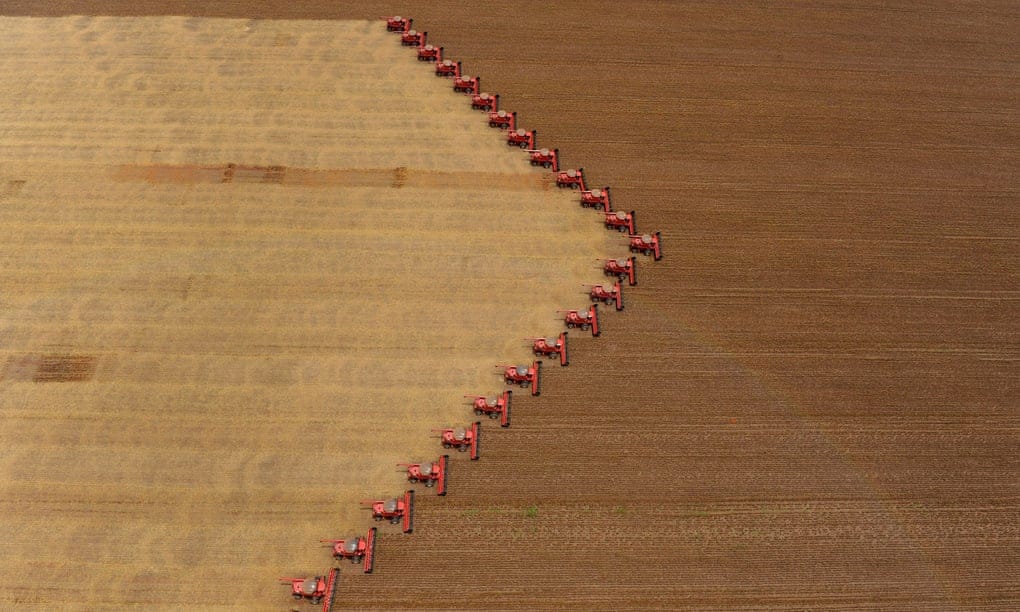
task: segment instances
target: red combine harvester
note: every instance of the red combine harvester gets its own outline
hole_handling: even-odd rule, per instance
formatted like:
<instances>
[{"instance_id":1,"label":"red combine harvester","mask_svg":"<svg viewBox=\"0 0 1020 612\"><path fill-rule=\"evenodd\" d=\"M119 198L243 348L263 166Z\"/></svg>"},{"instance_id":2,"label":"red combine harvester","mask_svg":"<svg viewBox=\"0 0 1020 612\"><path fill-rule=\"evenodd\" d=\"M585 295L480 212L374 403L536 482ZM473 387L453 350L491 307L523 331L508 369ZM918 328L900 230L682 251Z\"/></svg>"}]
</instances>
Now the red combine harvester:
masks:
<instances>
[{"instance_id":1,"label":"red combine harvester","mask_svg":"<svg viewBox=\"0 0 1020 612\"><path fill-rule=\"evenodd\" d=\"M622 310L624 306L623 301L622 288L618 280L611 288L604 285L591 285L589 291L589 295L592 302L600 302L608 304L615 302L617 312Z\"/></svg>"},{"instance_id":2,"label":"red combine harvester","mask_svg":"<svg viewBox=\"0 0 1020 612\"><path fill-rule=\"evenodd\" d=\"M464 396L472 400L472 407L476 416L488 415L492 419L500 418L501 427L510 427L512 391L506 390L501 395L488 397L484 396L470 395Z\"/></svg>"},{"instance_id":3,"label":"red combine harvester","mask_svg":"<svg viewBox=\"0 0 1020 612\"><path fill-rule=\"evenodd\" d=\"M448 428L433 430L440 433L442 446L445 448L455 448L460 452L466 452L470 451L470 456L471 460L477 460L480 456L479 446L480 438L480 422L476 422L469 427Z\"/></svg>"},{"instance_id":4,"label":"red combine harvester","mask_svg":"<svg viewBox=\"0 0 1020 612\"><path fill-rule=\"evenodd\" d=\"M605 276L616 276L618 280L628 279L629 286L633 286L637 284L636 273L636 262L634 257L630 257L625 259L609 259L603 260L603 272Z\"/></svg>"},{"instance_id":5,"label":"red combine harvester","mask_svg":"<svg viewBox=\"0 0 1020 612\"><path fill-rule=\"evenodd\" d=\"M410 18L405 18L398 16L394 16L392 17L382 17L382 19L386 19L387 23L387 31L394 32L405 32L411 27L412 19Z\"/></svg>"},{"instance_id":6,"label":"red combine harvester","mask_svg":"<svg viewBox=\"0 0 1020 612\"><path fill-rule=\"evenodd\" d=\"M564 322L568 328L579 328L583 330L590 329L593 337L598 337L600 334L599 328L597 304L592 304L587 311L574 310L558 311L559 313L565 313Z\"/></svg>"},{"instance_id":7,"label":"red combine harvester","mask_svg":"<svg viewBox=\"0 0 1020 612\"><path fill-rule=\"evenodd\" d=\"M432 62L442 62L442 57L443 47L437 47L427 44L418 47L417 52L417 58L419 61Z\"/></svg>"},{"instance_id":8,"label":"red combine harvester","mask_svg":"<svg viewBox=\"0 0 1020 612\"><path fill-rule=\"evenodd\" d=\"M364 573L372 573L374 566L374 550L377 528L370 528L366 537L355 536L343 539L321 540L319 541L331 544L333 557L338 560L349 559L352 564L363 562Z\"/></svg>"},{"instance_id":9,"label":"red combine harvester","mask_svg":"<svg viewBox=\"0 0 1020 612\"><path fill-rule=\"evenodd\" d=\"M561 188L568 187L572 189L578 188L584 192L586 189L583 174L583 167L575 170L571 169L558 172L556 179L556 185Z\"/></svg>"},{"instance_id":10,"label":"red combine harvester","mask_svg":"<svg viewBox=\"0 0 1020 612\"><path fill-rule=\"evenodd\" d=\"M653 255L655 261L661 260L660 232L655 232L654 234L636 235L629 235L630 240L629 247L631 253L639 253L647 255Z\"/></svg>"},{"instance_id":11,"label":"red combine harvester","mask_svg":"<svg viewBox=\"0 0 1020 612\"><path fill-rule=\"evenodd\" d=\"M454 62L450 60L444 60L437 63L435 67L435 74L439 77L456 77L460 76L461 64L460 62Z\"/></svg>"},{"instance_id":12,"label":"red combine harvester","mask_svg":"<svg viewBox=\"0 0 1020 612\"><path fill-rule=\"evenodd\" d=\"M415 30L409 30L401 34L401 46L409 46L420 47L424 46L427 36L427 32L419 32Z\"/></svg>"},{"instance_id":13,"label":"red combine harvester","mask_svg":"<svg viewBox=\"0 0 1020 612\"><path fill-rule=\"evenodd\" d=\"M532 166L543 166L554 171L558 171L559 167L558 158L558 149L549 150L544 148L536 150L528 150L530 157L530 162Z\"/></svg>"},{"instance_id":14,"label":"red combine harvester","mask_svg":"<svg viewBox=\"0 0 1020 612\"><path fill-rule=\"evenodd\" d=\"M605 220L604 222L606 229L614 229L621 232L625 231L629 234L633 234L636 232L635 225L635 211L628 212L617 211L615 212L605 213Z\"/></svg>"},{"instance_id":15,"label":"red combine harvester","mask_svg":"<svg viewBox=\"0 0 1020 612\"><path fill-rule=\"evenodd\" d=\"M523 149L529 149L534 150L536 140L537 130L527 131L523 129L517 129L509 131L507 142L508 146L517 146Z\"/></svg>"},{"instance_id":16,"label":"red combine harvester","mask_svg":"<svg viewBox=\"0 0 1020 612\"><path fill-rule=\"evenodd\" d=\"M471 108L477 110L484 110L490 112L494 112L498 110L498 103L499 95L497 94L480 93L472 97Z\"/></svg>"},{"instance_id":17,"label":"red combine harvester","mask_svg":"<svg viewBox=\"0 0 1020 612\"><path fill-rule=\"evenodd\" d=\"M558 356L561 366L567 366L569 362L567 339L567 332L562 332L555 341L547 338L533 338L533 343L532 350L535 355L541 357L554 357Z\"/></svg>"},{"instance_id":18,"label":"red combine harvester","mask_svg":"<svg viewBox=\"0 0 1020 612\"><path fill-rule=\"evenodd\" d=\"M538 396L540 392L541 362L535 361L530 366L526 365L505 365L497 366L504 368L503 376L507 385L518 385L523 388L530 387L532 396Z\"/></svg>"},{"instance_id":19,"label":"red combine harvester","mask_svg":"<svg viewBox=\"0 0 1020 612\"><path fill-rule=\"evenodd\" d=\"M317 576L305 578L280 578L281 583L290 585L292 597L297 600L307 600L312 604L323 604L322 608L323 612L330 612L339 576L339 568L331 568L327 576Z\"/></svg>"},{"instance_id":20,"label":"red combine harvester","mask_svg":"<svg viewBox=\"0 0 1020 612\"><path fill-rule=\"evenodd\" d=\"M361 503L371 508L373 519L377 521L389 520L391 524L402 524L403 533L413 533L413 522L414 490L408 490L401 497L384 500L366 500Z\"/></svg>"},{"instance_id":21,"label":"red combine harvester","mask_svg":"<svg viewBox=\"0 0 1020 612\"><path fill-rule=\"evenodd\" d=\"M585 190L581 192L581 199L580 203L583 208L597 208L602 205L603 212L607 213L611 212L610 189L608 186L600 190Z\"/></svg>"},{"instance_id":22,"label":"red combine harvester","mask_svg":"<svg viewBox=\"0 0 1020 612\"><path fill-rule=\"evenodd\" d=\"M447 468L449 457L448 455L442 455L437 462L419 463L402 463L397 465L406 468L408 482L413 484L421 482L428 488L436 488L437 495L442 496L446 495Z\"/></svg>"},{"instance_id":23,"label":"red combine harvester","mask_svg":"<svg viewBox=\"0 0 1020 612\"><path fill-rule=\"evenodd\" d=\"M460 76L456 76L454 80L453 89L455 92L462 93L467 93L474 96L479 94L480 88L480 77Z\"/></svg>"},{"instance_id":24,"label":"red combine harvester","mask_svg":"<svg viewBox=\"0 0 1020 612\"><path fill-rule=\"evenodd\" d=\"M489 114L489 126L491 127L503 129L508 129L512 131L516 129L516 112L509 112L500 110Z\"/></svg>"}]
</instances>

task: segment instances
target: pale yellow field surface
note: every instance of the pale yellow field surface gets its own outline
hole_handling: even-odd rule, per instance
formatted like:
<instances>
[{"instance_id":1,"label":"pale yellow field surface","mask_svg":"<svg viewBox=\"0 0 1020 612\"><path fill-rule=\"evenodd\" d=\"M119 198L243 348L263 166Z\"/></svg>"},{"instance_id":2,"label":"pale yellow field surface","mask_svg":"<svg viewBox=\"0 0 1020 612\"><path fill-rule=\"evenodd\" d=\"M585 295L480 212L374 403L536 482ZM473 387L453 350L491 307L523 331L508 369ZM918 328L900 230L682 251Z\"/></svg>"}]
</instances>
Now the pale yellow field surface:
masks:
<instances>
[{"instance_id":1,"label":"pale yellow field surface","mask_svg":"<svg viewBox=\"0 0 1020 612\"><path fill-rule=\"evenodd\" d=\"M596 258L621 254L620 241L577 204L577 194L559 190L470 105L378 23L157 18L0 19L0 532L0 609L23 603L59 608L282 608L290 602L278 576L321 573L333 562L317 540L363 532L372 524L359 499L397 495L406 484L396 462L434 459L442 450L431 429L475 420L461 395L502 390L495 364L531 360L526 337L558 333L557 309L586 306L581 283L602 281ZM454 470L471 469L466 457L454 456ZM487 420L485 434L500 435Z\"/></svg>"}]
</instances>

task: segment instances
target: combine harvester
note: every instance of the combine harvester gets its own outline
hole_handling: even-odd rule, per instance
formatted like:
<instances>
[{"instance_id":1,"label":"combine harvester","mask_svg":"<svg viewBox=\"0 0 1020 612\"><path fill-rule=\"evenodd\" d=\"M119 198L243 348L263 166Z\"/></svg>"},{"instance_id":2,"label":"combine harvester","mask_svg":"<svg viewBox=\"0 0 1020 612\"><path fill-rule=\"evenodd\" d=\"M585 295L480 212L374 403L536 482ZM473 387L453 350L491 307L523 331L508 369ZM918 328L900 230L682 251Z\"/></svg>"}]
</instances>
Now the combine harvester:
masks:
<instances>
[{"instance_id":1,"label":"combine harvester","mask_svg":"<svg viewBox=\"0 0 1020 612\"><path fill-rule=\"evenodd\" d=\"M616 310L620 311L624 309L622 289L619 280L610 287L603 285L589 285L589 296L592 302L601 302L607 304L615 303Z\"/></svg>"},{"instance_id":2,"label":"combine harvester","mask_svg":"<svg viewBox=\"0 0 1020 612\"><path fill-rule=\"evenodd\" d=\"M446 496L447 475L449 455L442 455L436 462L420 463L402 463L397 465L405 468L408 482L414 484L421 483L428 488L435 488L437 496Z\"/></svg>"},{"instance_id":3,"label":"combine harvester","mask_svg":"<svg viewBox=\"0 0 1020 612\"><path fill-rule=\"evenodd\" d=\"M603 260L603 274L606 276L614 276L619 280L627 279L630 286L635 286L637 283L635 257L631 257L624 259L607 259Z\"/></svg>"},{"instance_id":4,"label":"combine harvester","mask_svg":"<svg viewBox=\"0 0 1020 612\"><path fill-rule=\"evenodd\" d=\"M516 112L509 112L502 110L489 113L489 126L494 128L505 129L512 131L516 131Z\"/></svg>"},{"instance_id":5,"label":"combine harvester","mask_svg":"<svg viewBox=\"0 0 1020 612\"><path fill-rule=\"evenodd\" d=\"M472 96L471 105L472 109L477 110L481 110L489 112L494 112L498 111L499 98L499 94L489 94L485 92Z\"/></svg>"},{"instance_id":6,"label":"combine harvester","mask_svg":"<svg viewBox=\"0 0 1020 612\"><path fill-rule=\"evenodd\" d=\"M476 416L488 415L489 419L500 419L501 426L505 428L510 426L511 412L512 391L507 390L498 396L488 396L466 395L465 398L471 399L474 412Z\"/></svg>"},{"instance_id":7,"label":"combine harvester","mask_svg":"<svg viewBox=\"0 0 1020 612\"><path fill-rule=\"evenodd\" d=\"M419 32L413 29L402 33L401 36L401 46L421 47L426 44L427 32Z\"/></svg>"},{"instance_id":8,"label":"combine harvester","mask_svg":"<svg viewBox=\"0 0 1020 612\"><path fill-rule=\"evenodd\" d=\"M540 395L541 362L535 361L530 365L501 365L496 367L504 368L503 375L506 384L511 385L518 385L523 388L531 387L531 395L536 396Z\"/></svg>"},{"instance_id":9,"label":"combine harvester","mask_svg":"<svg viewBox=\"0 0 1020 612\"><path fill-rule=\"evenodd\" d=\"M602 205L603 212L609 214L612 210L610 200L610 188L607 186L600 190L585 190L581 191L580 205L585 208L597 208Z\"/></svg>"},{"instance_id":10,"label":"combine harvester","mask_svg":"<svg viewBox=\"0 0 1020 612\"><path fill-rule=\"evenodd\" d=\"M281 583L290 585L292 597L296 600L306 600L313 605L322 603L322 612L330 612L339 578L340 568L331 568L327 576L316 576L304 578L280 578Z\"/></svg>"},{"instance_id":11,"label":"combine harvester","mask_svg":"<svg viewBox=\"0 0 1020 612\"><path fill-rule=\"evenodd\" d=\"M557 173L556 182L557 187L563 188L580 189L582 192L586 190L583 168L563 170Z\"/></svg>"},{"instance_id":12,"label":"combine harvester","mask_svg":"<svg viewBox=\"0 0 1020 612\"><path fill-rule=\"evenodd\" d=\"M569 328L579 328L583 330L591 329L592 337L598 337L600 334L598 318L598 308L597 304L592 304L587 311L575 310L557 311L565 314L564 323Z\"/></svg>"},{"instance_id":13,"label":"combine harvester","mask_svg":"<svg viewBox=\"0 0 1020 612\"><path fill-rule=\"evenodd\" d=\"M459 452L466 452L470 451L470 460L478 460L480 456L480 422L476 421L468 427L447 428L432 430L440 434L442 447L446 449L454 448Z\"/></svg>"},{"instance_id":14,"label":"combine harvester","mask_svg":"<svg viewBox=\"0 0 1020 612\"><path fill-rule=\"evenodd\" d=\"M344 539L320 540L320 542L331 544L333 557L338 560L347 559L353 564L363 562L363 569L366 574L372 573L374 566L374 552L377 527L370 528L366 537L355 536Z\"/></svg>"},{"instance_id":15,"label":"combine harvester","mask_svg":"<svg viewBox=\"0 0 1020 612\"><path fill-rule=\"evenodd\" d=\"M567 332L562 332L555 341L547 338L530 338L533 342L532 347L533 354L539 357L547 357L551 358L558 357L562 367L569 365L569 360L567 342Z\"/></svg>"},{"instance_id":16,"label":"combine harvester","mask_svg":"<svg viewBox=\"0 0 1020 612\"><path fill-rule=\"evenodd\" d=\"M363 500L362 505L371 509L373 520L378 521L388 520L392 524L402 524L403 533L413 533L414 491L409 489L401 497L384 500Z\"/></svg>"},{"instance_id":17,"label":"combine harvester","mask_svg":"<svg viewBox=\"0 0 1020 612\"><path fill-rule=\"evenodd\" d=\"M475 96L479 95L480 89L480 77L460 76L459 75L454 78L453 88L454 92L461 93L466 93Z\"/></svg>"},{"instance_id":18,"label":"combine harvester","mask_svg":"<svg viewBox=\"0 0 1020 612\"><path fill-rule=\"evenodd\" d=\"M456 78L460 77L461 71L461 63L446 59L440 62L437 62L435 68L435 75L438 77L452 77Z\"/></svg>"},{"instance_id":19,"label":"combine harvester","mask_svg":"<svg viewBox=\"0 0 1020 612\"><path fill-rule=\"evenodd\" d=\"M626 232L630 235L636 234L635 223L635 212L616 211L616 212L605 213L604 226L610 230L616 230L620 232Z\"/></svg>"},{"instance_id":20,"label":"combine harvester","mask_svg":"<svg viewBox=\"0 0 1020 612\"><path fill-rule=\"evenodd\" d=\"M635 235L629 235L629 248L631 252L647 255L652 255L655 261L659 261L662 257L660 241L661 239L659 231L653 234Z\"/></svg>"},{"instance_id":21,"label":"combine harvester","mask_svg":"<svg viewBox=\"0 0 1020 612\"><path fill-rule=\"evenodd\" d=\"M386 25L387 31L394 32L398 32L402 33L407 32L410 28L413 20L409 18L405 18L398 16L392 17L381 17L381 19L385 19L387 23Z\"/></svg>"},{"instance_id":22,"label":"combine harvester","mask_svg":"<svg viewBox=\"0 0 1020 612\"><path fill-rule=\"evenodd\" d=\"M534 150L536 145L537 130L511 129L508 134L507 141L507 146L516 146L523 149Z\"/></svg>"},{"instance_id":23,"label":"combine harvester","mask_svg":"<svg viewBox=\"0 0 1020 612\"><path fill-rule=\"evenodd\" d=\"M417 51L417 57L418 61L429 62L442 62L443 47L436 47L430 44L426 44L418 46Z\"/></svg>"},{"instance_id":24,"label":"combine harvester","mask_svg":"<svg viewBox=\"0 0 1020 612\"><path fill-rule=\"evenodd\" d=\"M558 149L544 149L532 149L527 151L530 155L529 161L532 166L542 166L556 173L559 169Z\"/></svg>"}]
</instances>

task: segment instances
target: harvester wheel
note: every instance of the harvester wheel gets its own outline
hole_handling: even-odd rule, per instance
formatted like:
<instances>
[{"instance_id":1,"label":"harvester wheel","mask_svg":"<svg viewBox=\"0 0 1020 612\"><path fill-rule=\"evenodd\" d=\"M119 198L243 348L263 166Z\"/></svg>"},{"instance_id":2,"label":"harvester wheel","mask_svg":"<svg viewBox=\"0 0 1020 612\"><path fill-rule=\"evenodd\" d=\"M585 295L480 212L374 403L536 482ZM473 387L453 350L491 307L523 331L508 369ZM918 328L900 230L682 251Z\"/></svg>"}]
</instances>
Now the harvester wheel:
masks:
<instances>
[{"instance_id":1,"label":"harvester wheel","mask_svg":"<svg viewBox=\"0 0 1020 612\"><path fill-rule=\"evenodd\" d=\"M483 413L483 411L475 408L474 413L477 416L481 416Z\"/></svg>"},{"instance_id":2,"label":"harvester wheel","mask_svg":"<svg viewBox=\"0 0 1020 612\"><path fill-rule=\"evenodd\" d=\"M303 597L299 594L292 594L292 597L296 600L301 600L302 598Z\"/></svg>"},{"instance_id":3,"label":"harvester wheel","mask_svg":"<svg viewBox=\"0 0 1020 612\"><path fill-rule=\"evenodd\" d=\"M465 452L468 450L466 446L461 446L457 448L458 452Z\"/></svg>"},{"instance_id":4,"label":"harvester wheel","mask_svg":"<svg viewBox=\"0 0 1020 612\"><path fill-rule=\"evenodd\" d=\"M444 443L442 444L443 448L444 448L448 449L452 447L452 445L448 443Z\"/></svg>"},{"instance_id":5,"label":"harvester wheel","mask_svg":"<svg viewBox=\"0 0 1020 612\"><path fill-rule=\"evenodd\" d=\"M425 481L425 486L428 488L430 488L434 486L434 481L428 480L429 481Z\"/></svg>"},{"instance_id":6,"label":"harvester wheel","mask_svg":"<svg viewBox=\"0 0 1020 612\"><path fill-rule=\"evenodd\" d=\"M488 415L490 419L497 419L500 415L497 413L492 413Z\"/></svg>"}]
</instances>

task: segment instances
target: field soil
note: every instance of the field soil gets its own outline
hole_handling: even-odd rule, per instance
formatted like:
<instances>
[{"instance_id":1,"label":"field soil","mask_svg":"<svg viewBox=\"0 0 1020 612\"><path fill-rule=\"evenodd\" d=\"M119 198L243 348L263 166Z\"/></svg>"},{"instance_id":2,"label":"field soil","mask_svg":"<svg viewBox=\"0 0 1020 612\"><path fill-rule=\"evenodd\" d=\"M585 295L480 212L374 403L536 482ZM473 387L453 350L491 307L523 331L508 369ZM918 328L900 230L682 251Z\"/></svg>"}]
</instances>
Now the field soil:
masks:
<instances>
[{"instance_id":1,"label":"field soil","mask_svg":"<svg viewBox=\"0 0 1020 612\"><path fill-rule=\"evenodd\" d=\"M567 165L582 165L593 182L612 186L618 208L637 209L640 228L662 230L667 257L657 265L641 263L640 285L629 292L626 312L607 321L602 339L576 347L570 368L555 373L510 430L489 438L484 460L459 472L448 498L421 503L414 537L383 536L375 575L346 574L338 604L361 608L712 609L1016 609L1020 603L1020 535L1018 441L1020 314L1019 120L1016 105L1020 82L1020 18L1014 2L565 2L546 4L440 0L431 3L383 2L348 7L332 2L178 2L149 12L267 18L366 18L405 13L438 44L539 133L540 145L559 147ZM138 3L114 1L0 4L9 13L137 13ZM315 464L317 447L309 443L294 455ZM244 566L251 561L237 554L222 563Z\"/></svg>"}]
</instances>

